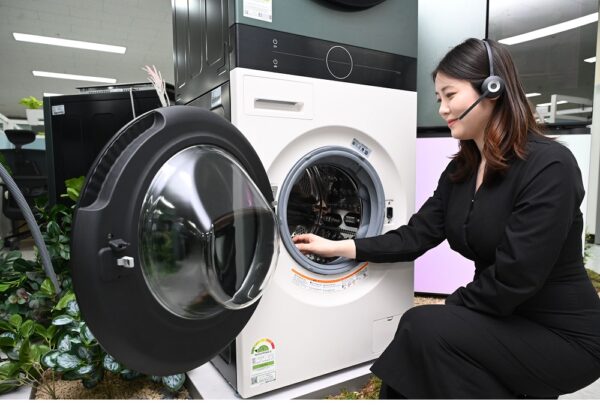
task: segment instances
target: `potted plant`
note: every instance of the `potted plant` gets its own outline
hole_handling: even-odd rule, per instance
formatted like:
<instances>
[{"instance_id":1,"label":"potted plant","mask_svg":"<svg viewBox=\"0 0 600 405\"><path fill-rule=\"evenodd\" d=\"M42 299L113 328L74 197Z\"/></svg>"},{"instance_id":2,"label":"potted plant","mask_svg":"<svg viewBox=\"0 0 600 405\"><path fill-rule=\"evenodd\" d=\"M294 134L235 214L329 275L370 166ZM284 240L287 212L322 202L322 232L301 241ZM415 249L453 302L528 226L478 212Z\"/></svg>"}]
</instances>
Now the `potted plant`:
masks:
<instances>
[{"instance_id":1,"label":"potted plant","mask_svg":"<svg viewBox=\"0 0 600 405\"><path fill-rule=\"evenodd\" d=\"M43 103L34 96L30 96L21 99L19 103L20 104L26 107L26 112L27 120L30 125L41 125L44 119L42 107Z\"/></svg>"},{"instance_id":2,"label":"potted plant","mask_svg":"<svg viewBox=\"0 0 600 405\"><path fill-rule=\"evenodd\" d=\"M69 272L71 221L74 207L58 205L48 209L43 201L37 201L36 206L44 240L51 258L62 292L57 294L51 281L46 276L39 259L32 261L23 259L20 252L0 252L0 395L27 385L35 385L36 395L46 398L57 398L57 385L65 380L75 380L81 388L92 389L108 378L108 384L113 386L108 397L120 398L115 387L119 381L132 380L151 380L157 382L166 394L180 390L185 380L185 374L163 377L145 376L118 363L102 349L80 315ZM84 178L66 180L67 196L74 201L78 199Z\"/></svg>"}]
</instances>

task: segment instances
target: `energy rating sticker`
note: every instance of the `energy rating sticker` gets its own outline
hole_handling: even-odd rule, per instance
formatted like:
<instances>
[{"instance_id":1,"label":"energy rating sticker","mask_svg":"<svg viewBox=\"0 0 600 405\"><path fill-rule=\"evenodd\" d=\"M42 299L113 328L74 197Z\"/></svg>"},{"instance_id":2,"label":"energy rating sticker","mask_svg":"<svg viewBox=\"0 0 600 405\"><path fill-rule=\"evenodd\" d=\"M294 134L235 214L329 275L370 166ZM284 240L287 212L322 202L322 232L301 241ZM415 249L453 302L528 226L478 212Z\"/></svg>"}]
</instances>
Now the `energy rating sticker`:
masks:
<instances>
[{"instance_id":1,"label":"energy rating sticker","mask_svg":"<svg viewBox=\"0 0 600 405\"><path fill-rule=\"evenodd\" d=\"M275 352L275 345L273 341L267 338L263 338L254 344L251 351L251 385L256 386L275 381L276 379Z\"/></svg>"}]
</instances>

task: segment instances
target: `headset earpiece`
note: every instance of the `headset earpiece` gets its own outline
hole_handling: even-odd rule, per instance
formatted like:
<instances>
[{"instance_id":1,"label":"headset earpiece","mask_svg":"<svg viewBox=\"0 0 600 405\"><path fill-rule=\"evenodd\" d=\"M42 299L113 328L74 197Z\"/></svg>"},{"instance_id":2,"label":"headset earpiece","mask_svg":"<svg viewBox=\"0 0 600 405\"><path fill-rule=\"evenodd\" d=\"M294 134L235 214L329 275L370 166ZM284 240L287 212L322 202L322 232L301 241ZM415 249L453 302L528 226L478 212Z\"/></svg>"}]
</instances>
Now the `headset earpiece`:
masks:
<instances>
[{"instance_id":1,"label":"headset earpiece","mask_svg":"<svg viewBox=\"0 0 600 405\"><path fill-rule=\"evenodd\" d=\"M485 47L488 55L489 69L490 74L484 81L481 86L481 94L485 94L485 97L490 98L494 98L500 96L504 92L505 88L505 84L502 78L498 76L494 75L493 62L493 56L492 51L490 46L486 40L482 40Z\"/></svg>"},{"instance_id":2,"label":"headset earpiece","mask_svg":"<svg viewBox=\"0 0 600 405\"><path fill-rule=\"evenodd\" d=\"M481 89L482 94L487 92L486 98L493 98L497 97L503 93L505 87L504 82L499 76L490 76L486 78L482 84Z\"/></svg>"},{"instance_id":3,"label":"headset earpiece","mask_svg":"<svg viewBox=\"0 0 600 405\"><path fill-rule=\"evenodd\" d=\"M501 77L494 75L493 64L493 57L491 48L485 39L482 41L486 48L488 56L490 74L483 82L480 89L481 93L477 100L458 117L460 121L485 98L495 98L500 96L505 91L505 83Z\"/></svg>"}]
</instances>

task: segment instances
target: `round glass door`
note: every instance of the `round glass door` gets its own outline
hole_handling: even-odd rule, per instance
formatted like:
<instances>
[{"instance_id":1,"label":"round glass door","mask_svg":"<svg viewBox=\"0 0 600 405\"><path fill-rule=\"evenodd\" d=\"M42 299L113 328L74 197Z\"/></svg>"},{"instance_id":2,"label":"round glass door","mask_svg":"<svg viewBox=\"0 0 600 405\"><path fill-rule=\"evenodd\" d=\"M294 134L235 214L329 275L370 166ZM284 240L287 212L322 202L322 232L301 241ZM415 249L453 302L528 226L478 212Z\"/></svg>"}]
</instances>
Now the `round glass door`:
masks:
<instances>
[{"instance_id":1,"label":"round glass door","mask_svg":"<svg viewBox=\"0 0 600 405\"><path fill-rule=\"evenodd\" d=\"M140 251L142 272L152 294L166 309L178 316L193 319L210 317L225 309L239 309L249 306L259 298L266 284L275 251L264 248L273 244L273 237L277 235L273 210L242 168L230 155L213 147L195 146L181 151L166 162L155 176L146 194L141 211L139 227L141 244Z\"/></svg>"},{"instance_id":2,"label":"round glass door","mask_svg":"<svg viewBox=\"0 0 600 405\"><path fill-rule=\"evenodd\" d=\"M168 375L188 371L213 358L237 336L251 317L275 267L279 246L278 225L272 206L273 198L269 180L257 154L247 140L231 123L211 112L197 107L174 106L154 110L135 119L117 133L97 158L88 175L75 213L72 231L71 260L73 284L83 318L102 347L126 367L149 375Z\"/></svg>"}]
</instances>

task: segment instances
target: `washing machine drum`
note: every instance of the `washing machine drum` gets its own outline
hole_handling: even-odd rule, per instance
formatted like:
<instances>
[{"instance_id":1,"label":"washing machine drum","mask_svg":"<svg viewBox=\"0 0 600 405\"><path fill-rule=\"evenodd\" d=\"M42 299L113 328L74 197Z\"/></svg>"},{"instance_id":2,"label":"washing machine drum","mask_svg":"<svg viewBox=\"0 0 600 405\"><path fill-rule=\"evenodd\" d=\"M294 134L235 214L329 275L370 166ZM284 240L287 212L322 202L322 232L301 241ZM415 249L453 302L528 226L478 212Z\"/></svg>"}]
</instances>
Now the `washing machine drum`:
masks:
<instances>
[{"instance_id":1,"label":"washing machine drum","mask_svg":"<svg viewBox=\"0 0 600 405\"><path fill-rule=\"evenodd\" d=\"M128 368L152 375L169 375L193 369L212 358L237 336L252 314L274 268L278 252L277 222L271 205L273 197L266 173L255 152L242 134L229 122L206 110L187 106L174 106L151 111L128 124L114 137L100 154L89 173L75 212L72 234L72 271L74 288L83 318L102 347Z\"/></svg>"}]
</instances>

